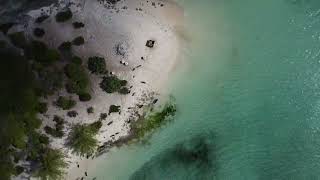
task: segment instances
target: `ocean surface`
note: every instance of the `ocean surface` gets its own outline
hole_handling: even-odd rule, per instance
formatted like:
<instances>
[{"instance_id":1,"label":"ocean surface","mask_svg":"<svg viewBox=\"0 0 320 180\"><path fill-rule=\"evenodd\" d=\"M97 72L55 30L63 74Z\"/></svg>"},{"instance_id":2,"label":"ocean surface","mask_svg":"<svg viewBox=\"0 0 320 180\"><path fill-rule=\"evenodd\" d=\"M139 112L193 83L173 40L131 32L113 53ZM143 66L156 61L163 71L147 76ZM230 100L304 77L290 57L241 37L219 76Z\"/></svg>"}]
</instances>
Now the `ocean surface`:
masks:
<instances>
[{"instance_id":1,"label":"ocean surface","mask_svg":"<svg viewBox=\"0 0 320 180\"><path fill-rule=\"evenodd\" d=\"M186 65L175 73L170 86L178 106L178 112L174 121L156 132L149 141L149 145L133 145L111 150L94 168L95 172L89 176L105 180L236 180L320 180L320 0L179 0L180 5L184 7L187 21L187 37L185 55Z\"/></svg>"}]
</instances>

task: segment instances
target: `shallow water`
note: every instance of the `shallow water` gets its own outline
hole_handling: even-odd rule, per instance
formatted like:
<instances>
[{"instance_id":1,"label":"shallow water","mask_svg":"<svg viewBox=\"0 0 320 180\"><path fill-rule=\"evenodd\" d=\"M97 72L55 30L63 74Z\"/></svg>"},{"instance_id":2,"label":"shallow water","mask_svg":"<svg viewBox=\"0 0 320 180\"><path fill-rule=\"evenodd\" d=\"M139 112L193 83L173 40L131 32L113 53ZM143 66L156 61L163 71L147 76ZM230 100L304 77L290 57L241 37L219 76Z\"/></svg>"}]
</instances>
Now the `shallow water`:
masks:
<instances>
[{"instance_id":1,"label":"shallow water","mask_svg":"<svg viewBox=\"0 0 320 180\"><path fill-rule=\"evenodd\" d=\"M180 0L179 3L185 8L188 24L188 32L190 40L186 52L187 68L176 73L176 77L172 82L172 92L177 101L179 111L174 122L158 131L150 140L150 144L146 146L131 146L113 150L98 164L94 175L99 179L131 180L151 179L155 180L172 179L221 179L225 180L272 179L320 179L320 86L320 17L320 1L314 0L187 0Z\"/></svg>"}]
</instances>

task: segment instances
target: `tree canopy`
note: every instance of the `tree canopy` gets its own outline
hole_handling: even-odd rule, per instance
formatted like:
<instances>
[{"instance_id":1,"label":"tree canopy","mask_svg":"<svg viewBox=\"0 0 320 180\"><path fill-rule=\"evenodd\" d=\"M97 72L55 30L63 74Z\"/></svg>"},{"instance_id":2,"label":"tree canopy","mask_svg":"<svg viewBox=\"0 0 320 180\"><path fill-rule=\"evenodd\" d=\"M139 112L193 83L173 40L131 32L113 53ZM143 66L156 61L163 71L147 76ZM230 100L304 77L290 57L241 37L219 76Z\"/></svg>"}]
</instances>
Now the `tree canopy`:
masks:
<instances>
[{"instance_id":1,"label":"tree canopy","mask_svg":"<svg viewBox=\"0 0 320 180\"><path fill-rule=\"evenodd\" d=\"M68 145L72 148L73 152L74 153L81 156L92 155L95 151L98 143L95 137L102 125L102 122L97 122L87 125L82 125L78 124L73 127L69 135L68 140Z\"/></svg>"},{"instance_id":2,"label":"tree canopy","mask_svg":"<svg viewBox=\"0 0 320 180\"><path fill-rule=\"evenodd\" d=\"M127 81L125 80L121 80L119 79L115 76L106 76L106 78L105 76L101 82L100 81L100 86L105 92L110 93L118 92L122 89L121 88L127 85Z\"/></svg>"},{"instance_id":3,"label":"tree canopy","mask_svg":"<svg viewBox=\"0 0 320 180\"><path fill-rule=\"evenodd\" d=\"M35 172L34 176L41 178L43 180L56 180L61 179L64 173L64 168L68 166L67 165L64 160L64 156L61 151L53 149L49 149L48 147L43 155L42 157L41 155L40 163L41 165L39 169Z\"/></svg>"},{"instance_id":4,"label":"tree canopy","mask_svg":"<svg viewBox=\"0 0 320 180\"><path fill-rule=\"evenodd\" d=\"M105 59L101 57L93 56L95 57L90 57L88 60L88 68L91 72L92 73L97 74L101 74L105 73L106 69L106 66Z\"/></svg>"}]
</instances>

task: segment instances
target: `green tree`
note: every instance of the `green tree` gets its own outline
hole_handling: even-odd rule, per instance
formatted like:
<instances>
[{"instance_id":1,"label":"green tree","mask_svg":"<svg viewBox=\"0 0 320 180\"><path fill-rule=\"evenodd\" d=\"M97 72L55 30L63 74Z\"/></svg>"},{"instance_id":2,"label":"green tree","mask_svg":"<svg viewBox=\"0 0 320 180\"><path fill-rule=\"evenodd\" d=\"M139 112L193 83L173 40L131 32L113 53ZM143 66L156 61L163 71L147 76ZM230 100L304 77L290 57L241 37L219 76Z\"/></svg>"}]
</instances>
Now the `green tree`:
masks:
<instances>
[{"instance_id":1,"label":"green tree","mask_svg":"<svg viewBox=\"0 0 320 180\"><path fill-rule=\"evenodd\" d=\"M11 144L17 148L22 149L24 149L26 146L26 136L27 138L24 128L23 123L19 122L17 118L14 114L10 114L8 118L9 123L10 122L5 130L9 140Z\"/></svg>"},{"instance_id":2,"label":"green tree","mask_svg":"<svg viewBox=\"0 0 320 180\"><path fill-rule=\"evenodd\" d=\"M92 73L97 74L101 74L105 73L106 69L106 66L105 59L101 57L93 56L95 57L90 57L88 60L88 68Z\"/></svg>"},{"instance_id":3,"label":"green tree","mask_svg":"<svg viewBox=\"0 0 320 180\"><path fill-rule=\"evenodd\" d=\"M89 79L87 74L82 66L72 63L68 64L64 68L66 76L70 79L69 80L66 85L66 88L69 93L75 93L79 94L87 91L87 88L89 84Z\"/></svg>"},{"instance_id":4,"label":"green tree","mask_svg":"<svg viewBox=\"0 0 320 180\"><path fill-rule=\"evenodd\" d=\"M97 141L95 138L95 136L97 132L95 132L94 128L90 127L90 125L80 125L78 124L73 127L69 135L68 140L68 145L72 148L73 152L74 153L81 156L90 155L92 155L94 152L97 146Z\"/></svg>"},{"instance_id":5,"label":"green tree","mask_svg":"<svg viewBox=\"0 0 320 180\"><path fill-rule=\"evenodd\" d=\"M73 99L69 97L69 98L61 96L60 95L57 101L56 100L56 105L64 110L68 110L72 108L76 105L76 103Z\"/></svg>"},{"instance_id":6,"label":"green tree","mask_svg":"<svg viewBox=\"0 0 320 180\"><path fill-rule=\"evenodd\" d=\"M12 162L8 160L6 161L2 161L1 159L0 168L1 179L6 180L11 180L11 176L16 173L16 171ZM4 156L8 156L6 155L4 154Z\"/></svg>"},{"instance_id":7,"label":"green tree","mask_svg":"<svg viewBox=\"0 0 320 180\"><path fill-rule=\"evenodd\" d=\"M108 93L112 93L120 91L120 89L124 86L126 86L127 82L126 80L121 80L119 79L115 76L106 76L108 77L104 77L100 84L100 86L104 91Z\"/></svg>"},{"instance_id":8,"label":"green tree","mask_svg":"<svg viewBox=\"0 0 320 180\"><path fill-rule=\"evenodd\" d=\"M67 164L64 160L64 156L62 152L58 150L47 148L43 155L41 156L40 161L40 168L36 171L34 175L37 177L41 178L43 180L55 180L62 179L63 176L65 172L64 170L67 166Z\"/></svg>"},{"instance_id":9,"label":"green tree","mask_svg":"<svg viewBox=\"0 0 320 180\"><path fill-rule=\"evenodd\" d=\"M58 51L54 49L49 49L46 44L40 41L32 41L30 47L28 47L26 53L29 58L36 60L36 61L46 65L51 64L54 62L58 61L60 59L60 55Z\"/></svg>"},{"instance_id":10,"label":"green tree","mask_svg":"<svg viewBox=\"0 0 320 180\"><path fill-rule=\"evenodd\" d=\"M91 99L91 95L89 93L83 92L84 93L80 93L78 94L80 102L81 101L90 101Z\"/></svg>"}]
</instances>

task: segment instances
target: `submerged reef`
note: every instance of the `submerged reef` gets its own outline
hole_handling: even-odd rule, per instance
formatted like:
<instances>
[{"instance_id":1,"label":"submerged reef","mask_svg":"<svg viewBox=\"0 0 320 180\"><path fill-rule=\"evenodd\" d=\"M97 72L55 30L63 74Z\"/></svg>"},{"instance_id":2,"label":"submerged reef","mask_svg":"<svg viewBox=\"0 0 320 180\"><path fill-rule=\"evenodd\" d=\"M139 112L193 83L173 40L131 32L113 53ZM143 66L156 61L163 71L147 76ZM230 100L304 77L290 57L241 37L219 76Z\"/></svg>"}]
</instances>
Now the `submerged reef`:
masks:
<instances>
[{"instance_id":1,"label":"submerged reef","mask_svg":"<svg viewBox=\"0 0 320 180\"><path fill-rule=\"evenodd\" d=\"M130 180L156 179L214 179L217 167L215 155L215 147L213 141L215 136L197 136L177 144L172 147L173 148L168 149L153 157L134 173L130 178Z\"/></svg>"}]
</instances>

